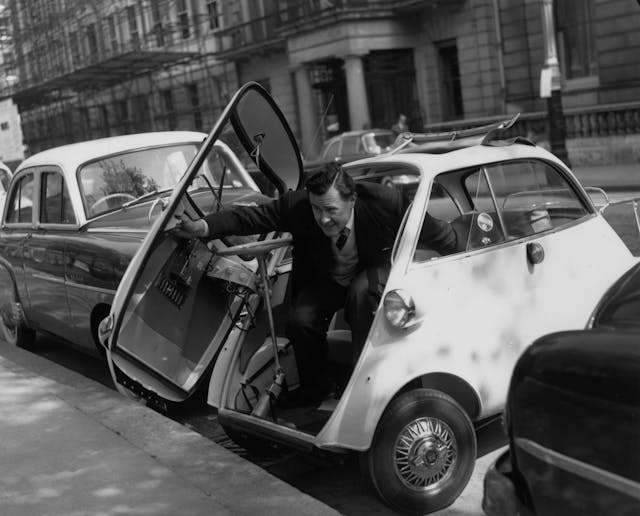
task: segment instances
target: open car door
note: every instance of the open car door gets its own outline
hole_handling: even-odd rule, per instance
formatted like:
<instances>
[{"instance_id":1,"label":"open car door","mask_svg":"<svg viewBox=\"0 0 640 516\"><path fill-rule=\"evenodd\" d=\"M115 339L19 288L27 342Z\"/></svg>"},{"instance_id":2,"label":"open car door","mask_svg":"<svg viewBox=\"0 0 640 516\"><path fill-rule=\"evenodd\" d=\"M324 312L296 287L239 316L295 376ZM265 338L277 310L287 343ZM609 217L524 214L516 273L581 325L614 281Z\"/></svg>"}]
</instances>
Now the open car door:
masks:
<instances>
[{"instance_id":1,"label":"open car door","mask_svg":"<svg viewBox=\"0 0 640 516\"><path fill-rule=\"evenodd\" d=\"M246 174L245 165L256 166L279 193L298 188L302 175L302 159L293 135L283 115L267 92L258 83L247 83L235 94L177 185L165 209L157 219L126 270L114 299L110 315L101 325L100 338L107 349L107 359L114 382L121 392L179 402L192 395L211 370L219 351L247 304L247 297L256 293L256 260L247 257L217 256L215 251L237 243L231 239L205 242L198 239L187 240L176 237L171 232L177 215L184 214L195 220L211 209L218 210L226 203L222 192L240 168ZM269 199L258 192L253 196L233 199L232 205L261 202ZM240 288L242 295L232 291L229 285Z\"/></svg>"}]
</instances>

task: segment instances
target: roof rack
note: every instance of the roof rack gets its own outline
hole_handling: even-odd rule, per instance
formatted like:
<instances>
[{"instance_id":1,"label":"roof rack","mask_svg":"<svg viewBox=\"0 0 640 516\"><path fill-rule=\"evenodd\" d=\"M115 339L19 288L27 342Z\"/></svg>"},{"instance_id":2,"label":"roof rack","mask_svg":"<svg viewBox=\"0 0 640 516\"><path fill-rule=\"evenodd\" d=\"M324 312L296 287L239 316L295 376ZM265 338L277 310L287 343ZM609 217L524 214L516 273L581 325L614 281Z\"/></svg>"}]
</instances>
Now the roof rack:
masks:
<instances>
[{"instance_id":1,"label":"roof rack","mask_svg":"<svg viewBox=\"0 0 640 516\"><path fill-rule=\"evenodd\" d=\"M422 152L438 154L476 145L489 145L501 139L505 132L513 126L520 116L519 112L510 119L467 129L435 133L421 133L405 132L400 134L397 138L388 154L390 155L400 152ZM515 141L532 144L529 140L518 137Z\"/></svg>"}]
</instances>

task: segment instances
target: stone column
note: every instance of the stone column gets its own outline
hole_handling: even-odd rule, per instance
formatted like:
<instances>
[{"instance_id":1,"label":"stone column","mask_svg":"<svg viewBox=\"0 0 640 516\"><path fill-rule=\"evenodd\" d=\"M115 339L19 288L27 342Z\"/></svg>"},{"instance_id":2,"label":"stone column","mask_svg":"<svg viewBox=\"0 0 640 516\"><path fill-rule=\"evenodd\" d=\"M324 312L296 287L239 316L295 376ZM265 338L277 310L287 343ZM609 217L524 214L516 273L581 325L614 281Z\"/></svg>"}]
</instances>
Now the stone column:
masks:
<instances>
[{"instance_id":1,"label":"stone column","mask_svg":"<svg viewBox=\"0 0 640 516\"><path fill-rule=\"evenodd\" d=\"M371 123L365 83L363 62L361 56L347 56L345 59L345 65L350 125L352 130L358 130L366 127L370 127Z\"/></svg>"},{"instance_id":2,"label":"stone column","mask_svg":"<svg viewBox=\"0 0 640 516\"><path fill-rule=\"evenodd\" d=\"M318 123L316 119L315 101L312 90L308 69L303 66L295 70L295 75L300 136L301 138L301 150L302 154L305 159L314 159L319 150L317 147L319 143L314 141Z\"/></svg>"}]
</instances>

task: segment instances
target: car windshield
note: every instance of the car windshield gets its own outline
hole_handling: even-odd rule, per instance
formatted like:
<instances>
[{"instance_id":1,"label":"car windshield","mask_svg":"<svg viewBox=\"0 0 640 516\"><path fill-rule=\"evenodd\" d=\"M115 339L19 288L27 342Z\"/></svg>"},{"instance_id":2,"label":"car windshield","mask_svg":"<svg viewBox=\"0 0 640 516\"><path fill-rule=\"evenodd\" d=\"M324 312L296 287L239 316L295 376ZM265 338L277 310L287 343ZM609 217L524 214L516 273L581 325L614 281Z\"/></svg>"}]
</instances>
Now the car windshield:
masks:
<instances>
[{"instance_id":1,"label":"car windshield","mask_svg":"<svg viewBox=\"0 0 640 516\"><path fill-rule=\"evenodd\" d=\"M84 165L79 169L78 178L83 204L87 218L92 218L119 209L124 205L140 198L152 199L154 193L170 192L177 184L180 178L197 152L199 143L190 143L131 151L102 158ZM193 183L191 189L218 187L223 168L214 169L205 165L201 173L207 178ZM231 171L226 172L223 188L241 188L247 186L241 177Z\"/></svg>"}]
</instances>

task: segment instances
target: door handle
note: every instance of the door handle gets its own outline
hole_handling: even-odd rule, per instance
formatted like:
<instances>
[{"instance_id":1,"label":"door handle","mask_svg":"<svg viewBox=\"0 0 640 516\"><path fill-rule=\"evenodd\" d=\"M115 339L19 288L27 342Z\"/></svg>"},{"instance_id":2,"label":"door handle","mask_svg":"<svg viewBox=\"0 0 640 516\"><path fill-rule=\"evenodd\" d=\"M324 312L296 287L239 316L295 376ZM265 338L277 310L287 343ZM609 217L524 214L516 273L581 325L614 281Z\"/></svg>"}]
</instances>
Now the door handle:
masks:
<instances>
[{"instance_id":1,"label":"door handle","mask_svg":"<svg viewBox=\"0 0 640 516\"><path fill-rule=\"evenodd\" d=\"M529 242L526 246L527 260L533 265L539 264L544 260L545 254L544 249L540 243L536 242Z\"/></svg>"}]
</instances>

